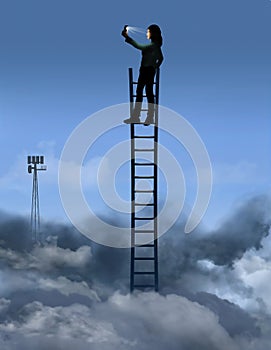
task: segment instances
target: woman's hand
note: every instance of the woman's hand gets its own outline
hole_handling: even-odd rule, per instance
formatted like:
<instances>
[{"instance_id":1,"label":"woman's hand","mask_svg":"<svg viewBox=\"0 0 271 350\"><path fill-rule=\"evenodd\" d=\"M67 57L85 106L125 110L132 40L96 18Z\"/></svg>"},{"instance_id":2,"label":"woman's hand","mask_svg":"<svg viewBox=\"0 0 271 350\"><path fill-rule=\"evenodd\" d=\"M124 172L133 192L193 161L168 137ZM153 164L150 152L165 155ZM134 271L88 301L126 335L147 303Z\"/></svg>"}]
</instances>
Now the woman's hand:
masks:
<instances>
[{"instance_id":1,"label":"woman's hand","mask_svg":"<svg viewBox=\"0 0 271 350\"><path fill-rule=\"evenodd\" d=\"M126 39L128 36L128 29L127 31L128 25L125 25L123 31L122 30L121 35L125 37Z\"/></svg>"},{"instance_id":2,"label":"woman's hand","mask_svg":"<svg viewBox=\"0 0 271 350\"><path fill-rule=\"evenodd\" d=\"M126 38L128 37L127 30L128 29L124 29L121 33L122 36Z\"/></svg>"}]
</instances>

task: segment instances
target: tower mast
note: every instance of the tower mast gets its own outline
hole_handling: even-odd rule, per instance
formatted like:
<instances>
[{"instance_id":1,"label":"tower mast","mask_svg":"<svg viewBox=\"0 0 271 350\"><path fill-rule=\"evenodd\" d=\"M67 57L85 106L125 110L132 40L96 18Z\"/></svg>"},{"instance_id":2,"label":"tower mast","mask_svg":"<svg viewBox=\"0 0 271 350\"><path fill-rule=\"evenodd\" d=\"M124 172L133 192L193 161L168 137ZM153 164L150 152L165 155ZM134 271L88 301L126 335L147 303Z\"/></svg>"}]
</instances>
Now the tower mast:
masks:
<instances>
[{"instance_id":1,"label":"tower mast","mask_svg":"<svg viewBox=\"0 0 271 350\"><path fill-rule=\"evenodd\" d=\"M40 215L39 198L38 175L38 171L46 171L47 169L46 165L44 165L44 156L28 156L27 158L28 168L28 172L29 174L33 173L32 191L31 208L31 216L30 221L31 227L32 241L37 244L40 243L41 239L40 234Z\"/></svg>"}]
</instances>

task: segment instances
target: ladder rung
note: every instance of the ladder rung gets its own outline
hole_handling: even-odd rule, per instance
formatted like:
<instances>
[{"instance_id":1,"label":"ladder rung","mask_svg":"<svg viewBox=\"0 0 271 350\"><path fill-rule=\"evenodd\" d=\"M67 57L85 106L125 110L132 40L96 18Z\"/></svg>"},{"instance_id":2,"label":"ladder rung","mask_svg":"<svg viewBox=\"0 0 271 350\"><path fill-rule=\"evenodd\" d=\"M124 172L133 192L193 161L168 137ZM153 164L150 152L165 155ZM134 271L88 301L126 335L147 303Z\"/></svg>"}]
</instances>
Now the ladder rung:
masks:
<instances>
[{"instance_id":1,"label":"ladder rung","mask_svg":"<svg viewBox=\"0 0 271 350\"><path fill-rule=\"evenodd\" d=\"M139 247L145 247L143 248L148 247L154 247L154 244L145 244L143 245L138 245L134 246L138 248Z\"/></svg>"},{"instance_id":2,"label":"ladder rung","mask_svg":"<svg viewBox=\"0 0 271 350\"><path fill-rule=\"evenodd\" d=\"M144 162L146 163L134 163L135 166L153 166L156 164L154 163L148 163Z\"/></svg>"},{"instance_id":3,"label":"ladder rung","mask_svg":"<svg viewBox=\"0 0 271 350\"><path fill-rule=\"evenodd\" d=\"M135 233L154 233L154 230L134 230Z\"/></svg>"},{"instance_id":4,"label":"ladder rung","mask_svg":"<svg viewBox=\"0 0 271 350\"><path fill-rule=\"evenodd\" d=\"M140 152L150 151L154 151L154 149L136 149L135 147L134 151L140 151L138 152L142 151Z\"/></svg>"},{"instance_id":5,"label":"ladder rung","mask_svg":"<svg viewBox=\"0 0 271 350\"><path fill-rule=\"evenodd\" d=\"M133 219L138 220L153 220L156 218L154 217L143 217L145 218L141 217L136 217Z\"/></svg>"},{"instance_id":6,"label":"ladder rung","mask_svg":"<svg viewBox=\"0 0 271 350\"><path fill-rule=\"evenodd\" d=\"M139 275L154 275L155 273L156 272L146 271L147 272L141 271L135 271L134 274Z\"/></svg>"},{"instance_id":7,"label":"ladder rung","mask_svg":"<svg viewBox=\"0 0 271 350\"><path fill-rule=\"evenodd\" d=\"M132 286L135 288L155 288L155 285L136 285Z\"/></svg>"},{"instance_id":8,"label":"ladder rung","mask_svg":"<svg viewBox=\"0 0 271 350\"><path fill-rule=\"evenodd\" d=\"M155 136L151 135L145 135L147 136L141 135L137 135L139 136L134 136L134 138L155 138Z\"/></svg>"},{"instance_id":9,"label":"ladder rung","mask_svg":"<svg viewBox=\"0 0 271 350\"><path fill-rule=\"evenodd\" d=\"M139 83L137 81L133 81L132 84L137 85ZM153 82L154 85L158 84L156 83L158 82Z\"/></svg>"},{"instance_id":10,"label":"ladder rung","mask_svg":"<svg viewBox=\"0 0 271 350\"><path fill-rule=\"evenodd\" d=\"M154 179L154 176L153 175L149 176L151 175L146 176L148 175L144 176L146 175L137 175L133 177L136 179Z\"/></svg>"},{"instance_id":11,"label":"ladder rung","mask_svg":"<svg viewBox=\"0 0 271 350\"><path fill-rule=\"evenodd\" d=\"M142 108L141 111L148 111L148 108Z\"/></svg>"},{"instance_id":12,"label":"ladder rung","mask_svg":"<svg viewBox=\"0 0 271 350\"><path fill-rule=\"evenodd\" d=\"M135 94L131 95L134 97L137 97L137 95ZM143 98L148 96L146 95L142 95ZM155 95L154 96L155 98Z\"/></svg>"},{"instance_id":13,"label":"ladder rung","mask_svg":"<svg viewBox=\"0 0 271 350\"><path fill-rule=\"evenodd\" d=\"M139 82L133 81L132 84L137 85L138 83ZM156 83L158 82L153 82L154 85L158 84Z\"/></svg>"},{"instance_id":14,"label":"ladder rung","mask_svg":"<svg viewBox=\"0 0 271 350\"><path fill-rule=\"evenodd\" d=\"M135 206L154 206L154 203L134 203Z\"/></svg>"},{"instance_id":15,"label":"ladder rung","mask_svg":"<svg viewBox=\"0 0 271 350\"><path fill-rule=\"evenodd\" d=\"M139 261L148 260L155 260L155 258L153 257L135 257L134 260L141 260Z\"/></svg>"},{"instance_id":16,"label":"ladder rung","mask_svg":"<svg viewBox=\"0 0 271 350\"><path fill-rule=\"evenodd\" d=\"M152 193L155 191L153 190L134 190L135 193Z\"/></svg>"}]
</instances>

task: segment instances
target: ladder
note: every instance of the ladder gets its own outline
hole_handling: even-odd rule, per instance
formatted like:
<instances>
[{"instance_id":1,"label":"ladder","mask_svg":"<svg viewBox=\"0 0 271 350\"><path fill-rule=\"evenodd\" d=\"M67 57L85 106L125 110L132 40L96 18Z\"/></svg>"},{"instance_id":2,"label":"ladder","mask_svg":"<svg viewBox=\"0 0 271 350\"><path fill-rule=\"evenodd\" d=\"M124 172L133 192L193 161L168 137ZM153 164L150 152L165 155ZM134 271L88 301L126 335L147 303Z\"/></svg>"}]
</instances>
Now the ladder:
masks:
<instances>
[{"instance_id":1,"label":"ladder","mask_svg":"<svg viewBox=\"0 0 271 350\"><path fill-rule=\"evenodd\" d=\"M143 125L144 122L140 123L130 124L131 160L131 245L130 268L130 289L131 293L136 289L145 291L150 290L158 291L158 224L157 220L158 206L158 184L157 180L158 148L158 114L159 92L159 68L156 71L154 86L154 119L155 123L148 126ZM136 95L134 92L134 86L138 83L133 81L133 73L132 68L129 68L130 115L131 116ZM148 108L141 108L141 112L146 112Z\"/></svg>"}]
</instances>

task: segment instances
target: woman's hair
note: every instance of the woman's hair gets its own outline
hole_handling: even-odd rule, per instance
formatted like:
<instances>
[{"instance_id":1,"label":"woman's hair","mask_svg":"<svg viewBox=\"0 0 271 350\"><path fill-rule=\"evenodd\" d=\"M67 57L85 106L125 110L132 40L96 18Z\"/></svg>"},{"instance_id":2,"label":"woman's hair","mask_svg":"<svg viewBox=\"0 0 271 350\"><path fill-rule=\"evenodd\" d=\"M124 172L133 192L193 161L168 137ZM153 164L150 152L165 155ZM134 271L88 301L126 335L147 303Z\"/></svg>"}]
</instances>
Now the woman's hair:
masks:
<instances>
[{"instance_id":1,"label":"woman's hair","mask_svg":"<svg viewBox=\"0 0 271 350\"><path fill-rule=\"evenodd\" d=\"M151 34L151 40L156 43L160 46L162 46L163 40L161 35L161 31L159 26L155 24L153 24L148 27L148 28Z\"/></svg>"}]
</instances>

